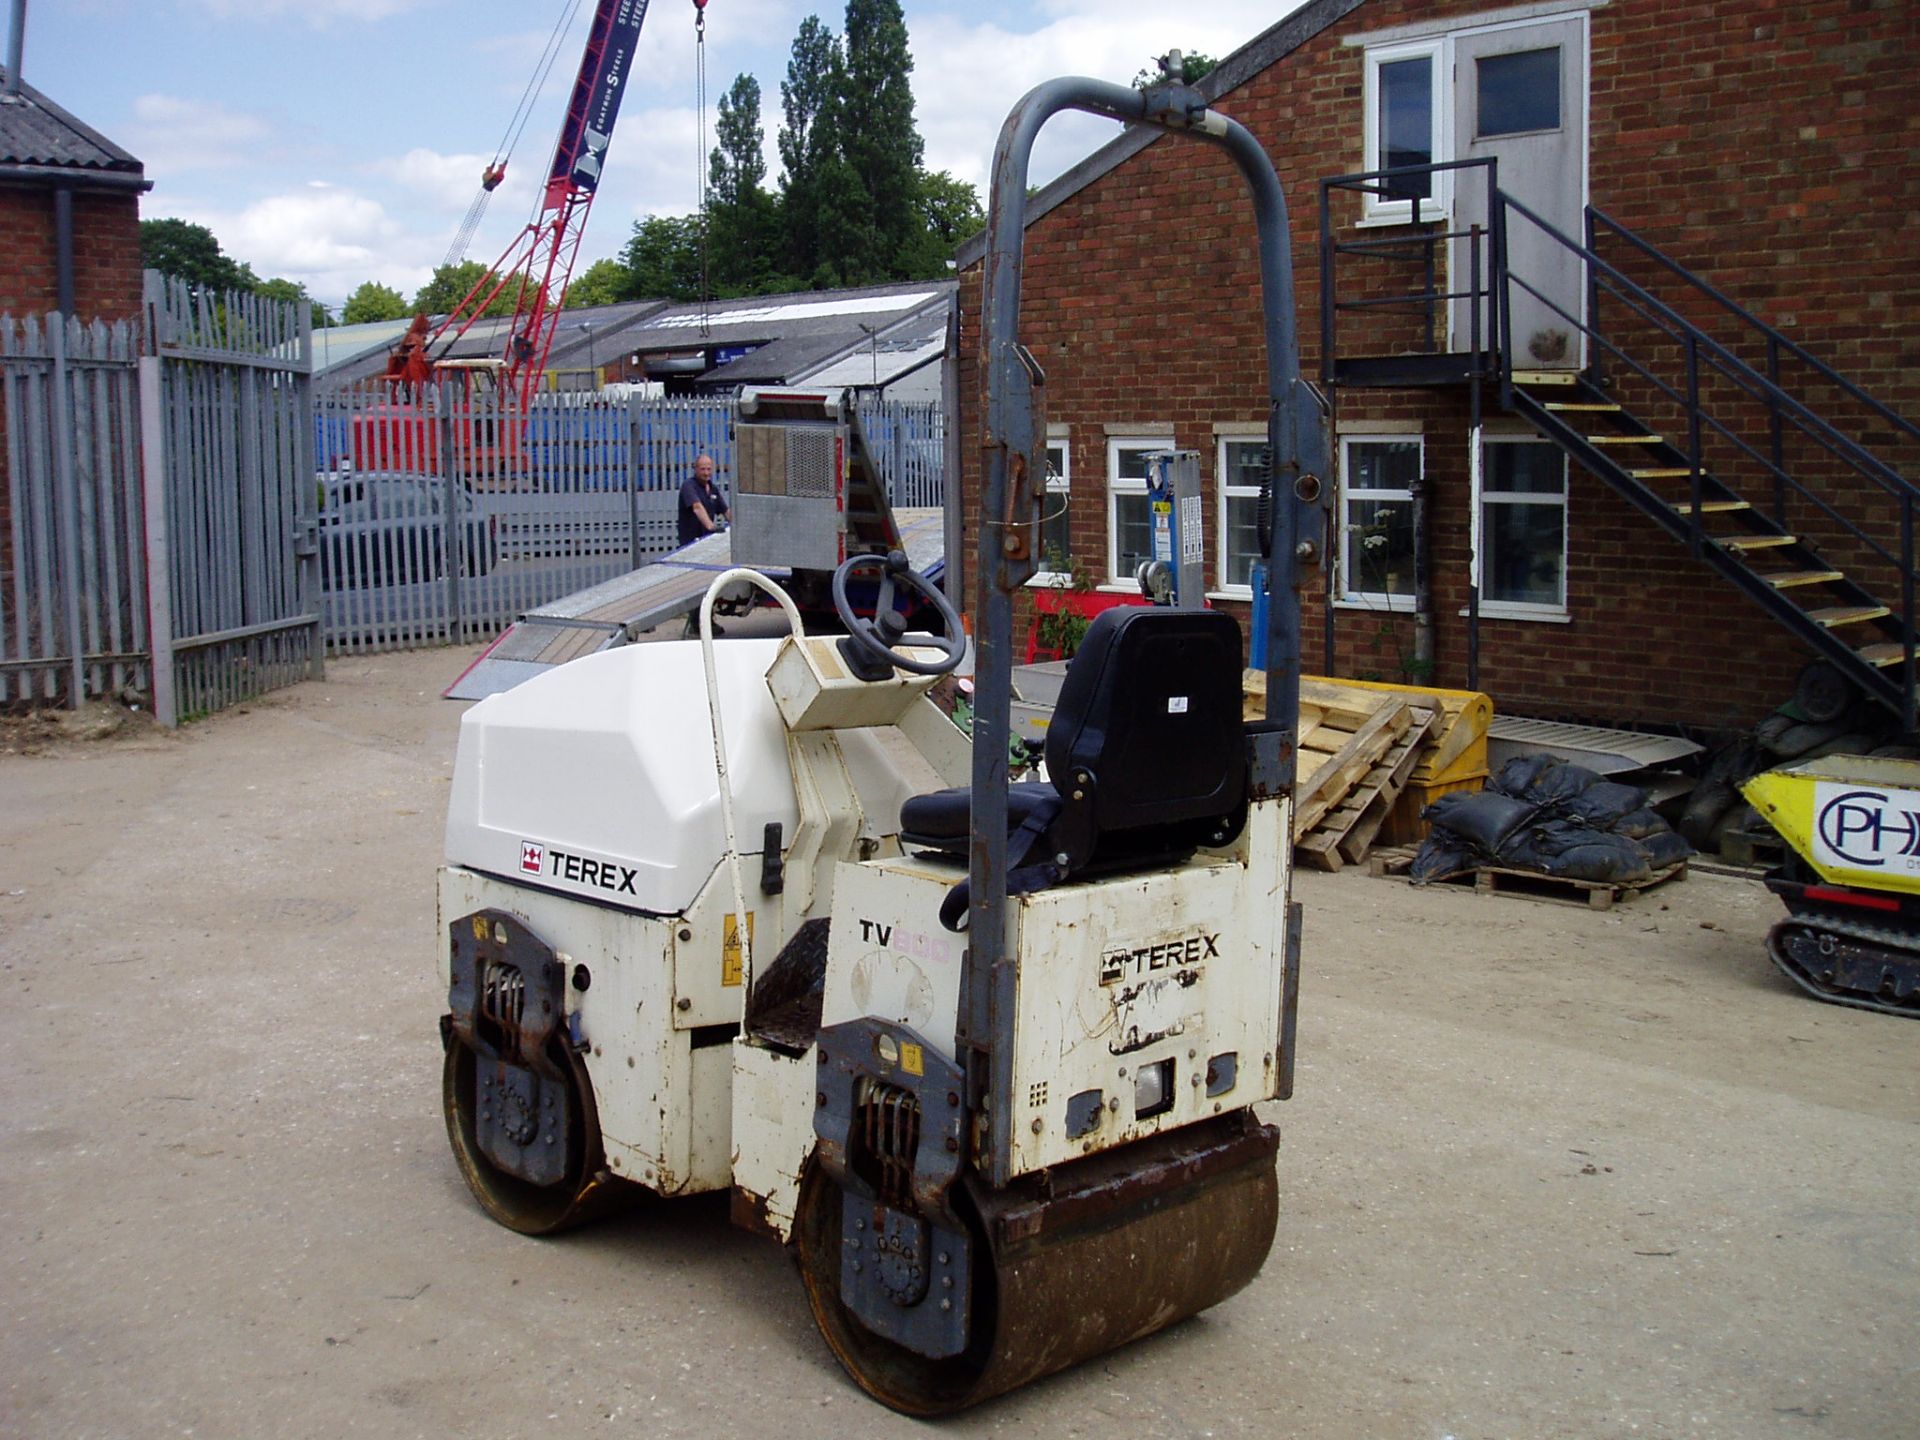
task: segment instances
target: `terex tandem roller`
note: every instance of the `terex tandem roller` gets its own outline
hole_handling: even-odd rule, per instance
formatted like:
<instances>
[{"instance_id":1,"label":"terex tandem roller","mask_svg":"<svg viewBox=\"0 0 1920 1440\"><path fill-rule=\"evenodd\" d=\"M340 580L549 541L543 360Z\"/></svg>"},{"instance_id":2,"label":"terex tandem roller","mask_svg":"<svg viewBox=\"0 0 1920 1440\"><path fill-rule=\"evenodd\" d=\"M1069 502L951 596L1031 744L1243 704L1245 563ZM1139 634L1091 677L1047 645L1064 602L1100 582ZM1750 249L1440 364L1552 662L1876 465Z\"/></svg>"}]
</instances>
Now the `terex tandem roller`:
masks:
<instances>
[{"instance_id":1,"label":"terex tandem roller","mask_svg":"<svg viewBox=\"0 0 1920 1440\"><path fill-rule=\"evenodd\" d=\"M730 1188L735 1220L791 1245L820 1331L855 1382L886 1405L917 1415L954 1410L1145 1335L1231 1296L1258 1272L1276 1231L1276 1132L1253 1107L1291 1094L1300 919L1289 899L1300 584L1319 556L1320 411L1298 377L1285 208L1270 161L1249 133L1180 85L1143 92L1070 78L1031 91L1010 116L996 150L984 322L986 456L975 585L977 707L972 747L926 696L966 648L949 603L896 555L853 558L834 577L844 636L789 638L711 642L709 599L701 639L595 653L478 704L463 720L439 894L446 984L444 1109L454 1153L482 1207L513 1230L548 1234L597 1213L637 1186L670 1196ZM1046 741L1046 781L1008 785L1011 598L1033 570L1045 480L1039 368L1016 339L1028 150L1043 120L1066 108L1155 125L1224 147L1253 190L1269 369L1271 470L1262 526L1271 572L1288 578L1270 597L1268 719L1242 723L1240 627L1221 612L1138 606L1101 615L1070 667ZM909 633L897 612L910 594L939 612L941 633ZM845 596L862 569L881 584L877 619L863 619Z\"/></svg>"}]
</instances>

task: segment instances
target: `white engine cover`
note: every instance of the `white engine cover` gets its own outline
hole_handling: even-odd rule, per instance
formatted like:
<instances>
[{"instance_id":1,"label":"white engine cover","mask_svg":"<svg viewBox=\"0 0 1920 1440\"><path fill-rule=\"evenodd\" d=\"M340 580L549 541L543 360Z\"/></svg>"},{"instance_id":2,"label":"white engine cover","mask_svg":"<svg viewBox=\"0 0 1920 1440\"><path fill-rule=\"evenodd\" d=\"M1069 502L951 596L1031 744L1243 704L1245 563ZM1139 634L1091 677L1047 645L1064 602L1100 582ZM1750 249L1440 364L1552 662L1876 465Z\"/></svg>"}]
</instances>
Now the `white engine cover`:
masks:
<instances>
[{"instance_id":1,"label":"white engine cover","mask_svg":"<svg viewBox=\"0 0 1920 1440\"><path fill-rule=\"evenodd\" d=\"M690 906L726 849L700 644L687 641L638 644L584 656L476 704L463 718L446 827L446 862L559 892L655 914L675 914ZM785 734L765 677L781 641L741 639L718 644L715 655L738 837L743 854L759 853L766 824L778 822L790 840L798 819Z\"/></svg>"}]
</instances>

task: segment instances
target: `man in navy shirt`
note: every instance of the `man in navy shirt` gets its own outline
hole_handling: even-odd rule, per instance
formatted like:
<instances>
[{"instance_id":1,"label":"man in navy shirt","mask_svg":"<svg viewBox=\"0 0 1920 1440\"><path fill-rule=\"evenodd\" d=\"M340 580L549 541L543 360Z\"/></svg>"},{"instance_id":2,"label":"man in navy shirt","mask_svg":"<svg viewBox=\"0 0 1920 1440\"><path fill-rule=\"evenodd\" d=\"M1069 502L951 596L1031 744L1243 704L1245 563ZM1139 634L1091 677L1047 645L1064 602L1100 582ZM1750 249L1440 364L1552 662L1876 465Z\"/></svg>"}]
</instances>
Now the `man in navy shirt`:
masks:
<instances>
[{"instance_id":1,"label":"man in navy shirt","mask_svg":"<svg viewBox=\"0 0 1920 1440\"><path fill-rule=\"evenodd\" d=\"M726 499L713 484L714 463L711 457L703 453L696 459L693 475L680 486L678 505L678 546L684 546L721 528L720 521L729 511Z\"/></svg>"}]
</instances>

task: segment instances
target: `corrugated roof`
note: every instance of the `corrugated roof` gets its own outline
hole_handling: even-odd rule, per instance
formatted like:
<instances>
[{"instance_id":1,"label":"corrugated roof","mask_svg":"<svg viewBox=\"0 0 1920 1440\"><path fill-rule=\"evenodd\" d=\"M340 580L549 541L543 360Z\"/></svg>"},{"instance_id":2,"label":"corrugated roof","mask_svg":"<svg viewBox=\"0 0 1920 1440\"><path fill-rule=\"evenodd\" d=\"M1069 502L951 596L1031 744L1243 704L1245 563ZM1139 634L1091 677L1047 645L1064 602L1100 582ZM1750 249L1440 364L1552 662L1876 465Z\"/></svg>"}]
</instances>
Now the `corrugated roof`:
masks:
<instances>
[{"instance_id":1,"label":"corrugated roof","mask_svg":"<svg viewBox=\"0 0 1920 1440\"><path fill-rule=\"evenodd\" d=\"M143 176L142 162L23 81L17 93L0 93L0 165L90 170L116 174ZM0 91L4 91L5 68L0 68Z\"/></svg>"}]
</instances>

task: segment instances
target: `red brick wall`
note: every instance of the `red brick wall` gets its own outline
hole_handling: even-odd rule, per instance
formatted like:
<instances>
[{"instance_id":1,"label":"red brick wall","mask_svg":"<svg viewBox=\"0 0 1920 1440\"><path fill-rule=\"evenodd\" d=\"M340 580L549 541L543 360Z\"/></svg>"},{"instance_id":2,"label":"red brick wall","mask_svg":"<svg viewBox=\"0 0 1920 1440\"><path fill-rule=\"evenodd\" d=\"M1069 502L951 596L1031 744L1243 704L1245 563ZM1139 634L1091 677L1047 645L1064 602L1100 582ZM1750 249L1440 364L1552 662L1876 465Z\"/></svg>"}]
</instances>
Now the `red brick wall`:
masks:
<instances>
[{"instance_id":1,"label":"red brick wall","mask_svg":"<svg viewBox=\"0 0 1920 1440\"><path fill-rule=\"evenodd\" d=\"M75 311L84 320L134 318L141 306L141 273L136 195L75 193L73 203ZM0 313L22 314L51 312L57 304L53 196L50 190L0 185Z\"/></svg>"},{"instance_id":2,"label":"red brick wall","mask_svg":"<svg viewBox=\"0 0 1920 1440\"><path fill-rule=\"evenodd\" d=\"M1714 0L1677 7L1650 0L1618 0L1591 13L1590 198L1904 414L1920 416L1920 267L1914 264L1911 217L1920 211L1920 8L1894 0L1821 0L1813 5ZM1046 417L1071 424L1073 545L1104 571L1106 424L1172 421L1176 445L1197 450L1211 492L1216 422L1263 419L1264 389L1250 209L1238 174L1215 149L1170 136L1074 195L1028 230L1022 337L1047 370ZM1479 683L1504 711L1632 722L1746 726L1784 698L1807 652L1602 483L1575 470L1569 493L1569 622L1482 621ZM1473 16L1495 7L1448 0L1372 0L1218 103L1270 146L1290 204L1304 370L1319 374L1317 180L1362 168L1362 53L1340 39L1421 19ZM1468 500L1465 393L1345 390L1340 419L1422 418L1431 493L1438 684L1465 685ZM1337 609L1336 670L1395 678L1411 642L1411 621ZM963 273L961 387L966 492L978 486L979 266ZM1302 645L1311 671L1320 668L1322 610L1310 599ZM1210 564L1218 505L1208 494Z\"/></svg>"}]
</instances>

